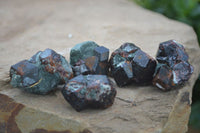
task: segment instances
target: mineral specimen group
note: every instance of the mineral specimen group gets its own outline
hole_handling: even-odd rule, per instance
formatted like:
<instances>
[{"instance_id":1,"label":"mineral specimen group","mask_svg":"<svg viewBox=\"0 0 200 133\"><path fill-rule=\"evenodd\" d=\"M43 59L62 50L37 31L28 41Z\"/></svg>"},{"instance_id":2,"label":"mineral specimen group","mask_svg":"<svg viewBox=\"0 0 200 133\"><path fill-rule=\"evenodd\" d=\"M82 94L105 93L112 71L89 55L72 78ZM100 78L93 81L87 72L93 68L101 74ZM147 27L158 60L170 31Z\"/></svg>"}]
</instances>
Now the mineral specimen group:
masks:
<instances>
[{"instance_id":1,"label":"mineral specimen group","mask_svg":"<svg viewBox=\"0 0 200 133\"><path fill-rule=\"evenodd\" d=\"M156 68L156 71L154 75L153 84L159 88L165 91L170 90L181 85L190 78L190 77L193 72L193 67L189 64L188 59L189 58L183 46L175 41L176 40L171 40L161 43L160 43L156 58L158 60L158 64Z\"/></svg>"},{"instance_id":2,"label":"mineral specimen group","mask_svg":"<svg viewBox=\"0 0 200 133\"><path fill-rule=\"evenodd\" d=\"M97 45L95 42L91 41L85 41L87 42L80 43L76 45L71 49L70 54L70 63L72 66L74 73L75 76L82 74L84 75L89 74L96 74L107 75L108 73L109 66L108 65L109 49L106 48L102 46Z\"/></svg>"},{"instance_id":3,"label":"mineral specimen group","mask_svg":"<svg viewBox=\"0 0 200 133\"><path fill-rule=\"evenodd\" d=\"M156 65L156 60L155 60L147 54L144 52L138 47L132 43L126 43L122 45L117 49L113 52L109 61L111 67L111 71L112 75L118 86L122 87L132 82L140 83L144 84L152 81L152 80Z\"/></svg>"},{"instance_id":4,"label":"mineral specimen group","mask_svg":"<svg viewBox=\"0 0 200 133\"><path fill-rule=\"evenodd\" d=\"M45 49L47 50L37 52L37 53L28 60L24 60L19 62L16 64L11 66L10 71L10 83L13 87L17 87L21 88L21 89L31 93L41 94L45 94L49 92L55 88L58 84L63 84L73 77L73 73L71 67L68 63L64 57L58 54L54 51L50 49Z\"/></svg>"},{"instance_id":5,"label":"mineral specimen group","mask_svg":"<svg viewBox=\"0 0 200 133\"><path fill-rule=\"evenodd\" d=\"M101 109L107 108L113 104L115 96L116 96L116 91L111 82L107 77L106 75L79 75L70 80L69 81L65 86L62 91L62 93L64 97L71 105L74 108L78 111L80 111L87 108L103 108Z\"/></svg>"}]
</instances>

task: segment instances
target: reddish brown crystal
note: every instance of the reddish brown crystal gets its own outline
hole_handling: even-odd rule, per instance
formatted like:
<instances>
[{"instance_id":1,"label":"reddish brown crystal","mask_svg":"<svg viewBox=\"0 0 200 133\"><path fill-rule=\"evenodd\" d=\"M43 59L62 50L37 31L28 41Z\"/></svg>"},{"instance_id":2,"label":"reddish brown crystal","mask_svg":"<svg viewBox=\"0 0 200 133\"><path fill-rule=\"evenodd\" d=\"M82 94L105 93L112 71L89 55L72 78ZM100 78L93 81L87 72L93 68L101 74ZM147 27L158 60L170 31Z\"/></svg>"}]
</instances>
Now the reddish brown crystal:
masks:
<instances>
[{"instance_id":1,"label":"reddish brown crystal","mask_svg":"<svg viewBox=\"0 0 200 133\"><path fill-rule=\"evenodd\" d=\"M183 46L175 41L174 40L170 40L162 43L161 42L158 50L156 59L157 59L159 63L157 66L157 67L156 71L154 75L153 84L159 88L165 91L170 90L183 84L187 81L188 81L190 77L193 72L193 67L189 64L188 59L189 58Z\"/></svg>"}]
</instances>

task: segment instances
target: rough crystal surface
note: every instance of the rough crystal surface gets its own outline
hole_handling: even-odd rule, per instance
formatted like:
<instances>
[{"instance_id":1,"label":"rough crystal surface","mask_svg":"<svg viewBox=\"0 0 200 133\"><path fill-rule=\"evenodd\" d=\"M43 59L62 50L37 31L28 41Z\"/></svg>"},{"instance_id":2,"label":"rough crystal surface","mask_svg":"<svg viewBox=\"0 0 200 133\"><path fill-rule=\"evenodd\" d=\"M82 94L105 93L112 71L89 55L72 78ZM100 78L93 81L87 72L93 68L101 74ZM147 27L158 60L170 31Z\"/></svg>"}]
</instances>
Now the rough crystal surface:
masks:
<instances>
[{"instance_id":1,"label":"rough crystal surface","mask_svg":"<svg viewBox=\"0 0 200 133\"><path fill-rule=\"evenodd\" d=\"M75 75L80 75L81 74L86 75L90 73L90 71L88 67L86 66L85 61L81 60L80 60L73 66L72 67L74 74Z\"/></svg>"},{"instance_id":2,"label":"rough crystal surface","mask_svg":"<svg viewBox=\"0 0 200 133\"><path fill-rule=\"evenodd\" d=\"M96 43L91 41L87 41L76 45L71 49L70 54L70 62L72 66L74 72L76 76L82 74L84 75L89 74L96 74L107 75L108 73L109 66L108 65L109 49L106 48L102 46L97 45Z\"/></svg>"},{"instance_id":3,"label":"rough crystal surface","mask_svg":"<svg viewBox=\"0 0 200 133\"><path fill-rule=\"evenodd\" d=\"M156 59L157 59L159 63L158 64L154 75L153 84L159 88L165 91L170 90L179 86L180 85L184 84L184 82L189 80L190 77L193 72L193 67L189 64L188 59L189 58L183 46L175 41L176 40L170 40L162 43L160 43Z\"/></svg>"},{"instance_id":4,"label":"rough crystal surface","mask_svg":"<svg viewBox=\"0 0 200 133\"><path fill-rule=\"evenodd\" d=\"M146 83L151 82L156 65L156 61L151 57L134 44L132 43L126 43L122 45L112 53L109 63L110 63L112 76L113 76L118 86L120 86L120 87L128 84L132 82L141 83L145 84Z\"/></svg>"},{"instance_id":5,"label":"rough crystal surface","mask_svg":"<svg viewBox=\"0 0 200 133\"><path fill-rule=\"evenodd\" d=\"M113 104L115 96L116 96L116 91L111 82L107 77L106 75L79 75L70 80L65 86L62 91L62 93L64 97L69 103L72 107L78 111L85 110L83 109L90 108L98 108L103 109L107 108Z\"/></svg>"},{"instance_id":6,"label":"rough crystal surface","mask_svg":"<svg viewBox=\"0 0 200 133\"><path fill-rule=\"evenodd\" d=\"M94 42L92 41L86 41L78 44L77 44L71 49L70 54L70 63L71 65L75 65L75 63L76 63L80 60L86 59L87 58L91 56L94 56L94 49L99 46Z\"/></svg>"},{"instance_id":7,"label":"rough crystal surface","mask_svg":"<svg viewBox=\"0 0 200 133\"><path fill-rule=\"evenodd\" d=\"M71 67L68 63L64 57L58 54L54 51L50 49L45 49L47 50L37 52L37 53L28 60L24 60L19 62L16 64L11 66L10 71L10 79L11 77L10 84L14 87L18 87L21 89L31 93L41 94L45 94L52 90L59 84L66 83L67 81L73 77L73 73Z\"/></svg>"},{"instance_id":8,"label":"rough crystal surface","mask_svg":"<svg viewBox=\"0 0 200 133\"><path fill-rule=\"evenodd\" d=\"M182 45L178 43L174 40L170 40L165 42L160 43L156 58L157 59L159 63L164 63L170 65L168 66L172 66L177 63L181 61L188 61L188 55L185 50L183 46L184 45Z\"/></svg>"},{"instance_id":9,"label":"rough crystal surface","mask_svg":"<svg viewBox=\"0 0 200 133\"><path fill-rule=\"evenodd\" d=\"M170 90L170 88L174 87L175 85L173 81L173 72L172 70L168 65L164 64L158 64L156 69L155 76L153 80L153 84L157 86L159 88L165 91Z\"/></svg>"}]
</instances>

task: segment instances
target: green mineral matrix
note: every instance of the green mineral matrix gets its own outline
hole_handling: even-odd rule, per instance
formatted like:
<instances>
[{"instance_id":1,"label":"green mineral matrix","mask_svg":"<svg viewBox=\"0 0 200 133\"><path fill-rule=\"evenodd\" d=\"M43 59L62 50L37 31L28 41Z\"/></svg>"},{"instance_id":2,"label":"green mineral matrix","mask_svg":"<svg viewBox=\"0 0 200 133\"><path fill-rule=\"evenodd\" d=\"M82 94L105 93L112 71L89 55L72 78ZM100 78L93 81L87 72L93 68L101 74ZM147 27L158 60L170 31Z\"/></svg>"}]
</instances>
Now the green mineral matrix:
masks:
<instances>
[{"instance_id":1,"label":"green mineral matrix","mask_svg":"<svg viewBox=\"0 0 200 133\"><path fill-rule=\"evenodd\" d=\"M46 49L44 52L40 51L38 52L28 60L24 60L19 62L16 64L11 66L10 71L10 75L11 79L10 83L13 87L17 87L21 89L30 93L41 94L46 94L51 91L54 90L57 85L67 83L69 79L73 77L73 73L71 67L64 57L58 54L54 51L50 49Z\"/></svg>"}]
</instances>

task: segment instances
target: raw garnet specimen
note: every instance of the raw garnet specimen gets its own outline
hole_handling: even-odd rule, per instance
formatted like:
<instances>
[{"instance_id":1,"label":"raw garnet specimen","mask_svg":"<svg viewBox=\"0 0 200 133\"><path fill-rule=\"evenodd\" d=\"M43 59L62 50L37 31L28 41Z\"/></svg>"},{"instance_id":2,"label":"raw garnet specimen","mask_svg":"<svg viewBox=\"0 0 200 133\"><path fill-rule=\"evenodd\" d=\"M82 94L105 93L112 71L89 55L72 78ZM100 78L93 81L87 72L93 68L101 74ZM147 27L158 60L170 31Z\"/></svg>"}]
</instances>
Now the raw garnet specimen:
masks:
<instances>
[{"instance_id":1,"label":"raw garnet specimen","mask_svg":"<svg viewBox=\"0 0 200 133\"><path fill-rule=\"evenodd\" d=\"M155 59L154 59L146 53L144 52L138 47L132 43L126 43L122 45L117 49L113 52L109 61L111 67L111 71L112 75L118 86L124 86L132 82L140 83L141 84L145 84L151 82L153 77L153 73L155 72L156 63Z\"/></svg>"},{"instance_id":2,"label":"raw garnet specimen","mask_svg":"<svg viewBox=\"0 0 200 133\"><path fill-rule=\"evenodd\" d=\"M189 64L188 59L189 58L183 46L175 41L176 40L172 40L161 43L160 43L156 58L158 61L159 62L156 68L155 74L154 75L153 84L159 88L165 91L170 90L181 85L186 81L188 81L190 77L193 72L193 67Z\"/></svg>"},{"instance_id":3,"label":"raw garnet specimen","mask_svg":"<svg viewBox=\"0 0 200 133\"><path fill-rule=\"evenodd\" d=\"M106 48L102 46L97 45L95 42L91 41L87 41L75 45L71 50L70 53L70 63L72 66L73 71L76 76L82 74L84 75L89 74L96 74L107 75L108 73L109 66L108 65L109 49Z\"/></svg>"},{"instance_id":4,"label":"raw garnet specimen","mask_svg":"<svg viewBox=\"0 0 200 133\"><path fill-rule=\"evenodd\" d=\"M11 66L10 71L10 77L11 79L10 84L14 87L18 87L21 89L31 93L41 94L45 94L52 90L59 84L63 84L73 77L73 73L71 67L63 56L50 49L45 49L47 50L37 52L37 53L28 60L24 60L19 62L16 64Z\"/></svg>"},{"instance_id":5,"label":"raw garnet specimen","mask_svg":"<svg viewBox=\"0 0 200 133\"><path fill-rule=\"evenodd\" d=\"M106 75L79 75L70 80L69 81L65 86L62 91L62 93L64 97L75 110L79 111L83 110L87 108L99 108L104 109L109 107L113 104L115 96L116 96L116 91L111 82L107 77Z\"/></svg>"}]
</instances>

